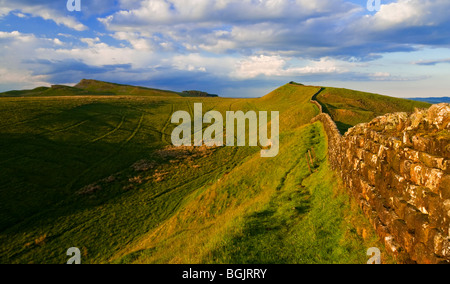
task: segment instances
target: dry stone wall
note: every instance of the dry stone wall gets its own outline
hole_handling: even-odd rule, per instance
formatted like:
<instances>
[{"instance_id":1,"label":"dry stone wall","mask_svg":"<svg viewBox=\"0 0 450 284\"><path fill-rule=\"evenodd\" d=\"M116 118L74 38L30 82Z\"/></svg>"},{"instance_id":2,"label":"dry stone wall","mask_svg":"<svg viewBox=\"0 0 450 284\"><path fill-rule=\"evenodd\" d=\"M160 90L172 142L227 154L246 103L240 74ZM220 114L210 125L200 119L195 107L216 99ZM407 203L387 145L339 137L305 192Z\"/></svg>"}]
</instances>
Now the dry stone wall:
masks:
<instances>
[{"instance_id":1,"label":"dry stone wall","mask_svg":"<svg viewBox=\"0 0 450 284\"><path fill-rule=\"evenodd\" d=\"M335 123L328 114L322 113L312 120L322 122L327 133L330 165L341 175L343 181L366 215L385 244L388 251L392 253L400 263L450 263L450 104L438 104L427 110L416 110L414 114L401 113L389 114L375 119L369 123L358 125L352 128L343 136L339 133Z\"/></svg>"}]
</instances>

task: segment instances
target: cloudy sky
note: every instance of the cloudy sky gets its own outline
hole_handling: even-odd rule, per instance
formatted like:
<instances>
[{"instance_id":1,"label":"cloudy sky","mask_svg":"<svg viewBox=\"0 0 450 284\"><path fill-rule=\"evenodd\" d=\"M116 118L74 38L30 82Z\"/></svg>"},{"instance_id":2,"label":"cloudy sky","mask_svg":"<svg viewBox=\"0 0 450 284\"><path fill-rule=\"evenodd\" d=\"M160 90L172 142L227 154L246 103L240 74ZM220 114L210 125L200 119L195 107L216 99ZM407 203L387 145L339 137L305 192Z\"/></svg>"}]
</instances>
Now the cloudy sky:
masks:
<instances>
[{"instance_id":1,"label":"cloudy sky","mask_svg":"<svg viewBox=\"0 0 450 284\"><path fill-rule=\"evenodd\" d=\"M247 97L264 95L276 87L291 81L317 85L343 87L401 97L450 96L450 0L381 0L381 9L372 12L367 6L367 0L81 0L81 11L67 11L67 0L0 0L0 91L30 88L53 84L74 84L84 78L139 85L179 91L196 89L227 96Z\"/></svg>"}]
</instances>

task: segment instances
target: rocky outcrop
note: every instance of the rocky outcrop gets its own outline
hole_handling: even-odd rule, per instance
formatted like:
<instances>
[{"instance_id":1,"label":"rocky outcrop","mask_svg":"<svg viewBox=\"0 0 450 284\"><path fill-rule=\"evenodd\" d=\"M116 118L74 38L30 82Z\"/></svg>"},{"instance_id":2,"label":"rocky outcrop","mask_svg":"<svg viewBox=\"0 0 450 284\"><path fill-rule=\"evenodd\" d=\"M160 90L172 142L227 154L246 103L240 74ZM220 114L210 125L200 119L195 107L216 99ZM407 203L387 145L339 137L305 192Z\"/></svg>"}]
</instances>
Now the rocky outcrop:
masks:
<instances>
[{"instance_id":1,"label":"rocky outcrop","mask_svg":"<svg viewBox=\"0 0 450 284\"><path fill-rule=\"evenodd\" d=\"M414 114L400 113L389 114L377 118L369 123L357 125L342 136L330 116L322 113L312 120L322 122L328 136L329 158L331 166L339 172L345 184L359 204L390 252L395 256L400 263L450 263L450 104L433 105L429 110L416 110Z\"/></svg>"}]
</instances>

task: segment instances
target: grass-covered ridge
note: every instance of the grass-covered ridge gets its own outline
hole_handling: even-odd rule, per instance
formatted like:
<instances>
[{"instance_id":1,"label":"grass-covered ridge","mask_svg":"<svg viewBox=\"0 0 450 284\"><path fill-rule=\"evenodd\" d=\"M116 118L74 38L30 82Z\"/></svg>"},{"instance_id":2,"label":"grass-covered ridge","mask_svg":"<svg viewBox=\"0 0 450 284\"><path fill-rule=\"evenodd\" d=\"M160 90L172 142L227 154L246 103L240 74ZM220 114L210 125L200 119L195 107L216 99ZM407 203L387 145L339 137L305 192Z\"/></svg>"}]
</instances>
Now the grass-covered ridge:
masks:
<instances>
[{"instance_id":1,"label":"grass-covered ridge","mask_svg":"<svg viewBox=\"0 0 450 284\"><path fill-rule=\"evenodd\" d=\"M54 85L50 87L40 87L29 90L11 91L0 93L0 97L31 97L72 96L152 96L175 97L180 97L179 93L171 91L155 89L143 87L119 84L87 79L82 79L79 83L72 87L61 85Z\"/></svg>"},{"instance_id":2,"label":"grass-covered ridge","mask_svg":"<svg viewBox=\"0 0 450 284\"><path fill-rule=\"evenodd\" d=\"M336 123L340 131L344 134L349 128L361 123L366 123L377 117L387 113L402 112L414 112L414 108L427 108L432 106L428 103L391 97L375 94L345 89L325 87L315 99L323 106L323 111L329 114Z\"/></svg>"},{"instance_id":3,"label":"grass-covered ridge","mask_svg":"<svg viewBox=\"0 0 450 284\"><path fill-rule=\"evenodd\" d=\"M74 246L82 249L82 263L330 263L364 262L367 248L375 245L370 231L339 185L339 180L328 167L325 135L320 124L310 124L311 119L319 113L317 107L308 101L321 88L287 84L261 98L249 99L209 98L188 98L162 93L153 96L130 87L95 81L85 81L75 87L59 88L61 95L45 96L0 97L0 263L65 263L67 249ZM193 113L193 103L203 103L203 111L216 110L224 114L228 110L280 111L280 153L276 158L262 159L259 147L179 148L170 147L170 135L175 126L170 123L171 114L179 109ZM313 150L315 157L311 172L306 161L306 153ZM354 232L368 231L365 240ZM86 93L81 96L76 94L80 90Z\"/></svg>"},{"instance_id":4,"label":"grass-covered ridge","mask_svg":"<svg viewBox=\"0 0 450 284\"><path fill-rule=\"evenodd\" d=\"M98 81L96 80L84 79L73 87L80 89L92 92L107 93L113 93L117 95L123 95L146 96L155 96L176 97L180 95L175 92L171 91L134 86L113 83Z\"/></svg>"}]
</instances>

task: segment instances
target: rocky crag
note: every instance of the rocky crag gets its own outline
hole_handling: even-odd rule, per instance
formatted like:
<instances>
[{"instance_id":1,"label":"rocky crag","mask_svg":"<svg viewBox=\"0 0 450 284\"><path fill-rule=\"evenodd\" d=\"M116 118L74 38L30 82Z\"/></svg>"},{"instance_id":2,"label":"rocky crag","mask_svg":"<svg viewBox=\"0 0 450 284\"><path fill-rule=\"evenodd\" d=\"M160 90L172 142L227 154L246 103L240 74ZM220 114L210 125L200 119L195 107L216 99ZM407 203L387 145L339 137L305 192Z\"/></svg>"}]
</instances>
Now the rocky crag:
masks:
<instances>
[{"instance_id":1,"label":"rocky crag","mask_svg":"<svg viewBox=\"0 0 450 284\"><path fill-rule=\"evenodd\" d=\"M411 114L403 113L388 114L377 118L368 123L358 125L350 129L345 135L341 135L335 123L329 115L321 112L312 122L322 121L328 137L329 159L332 166L341 176L343 181L385 244L387 251L393 254L399 263L450 263L450 104L437 104L428 109L418 110ZM312 102L322 109L317 100Z\"/></svg>"}]
</instances>

